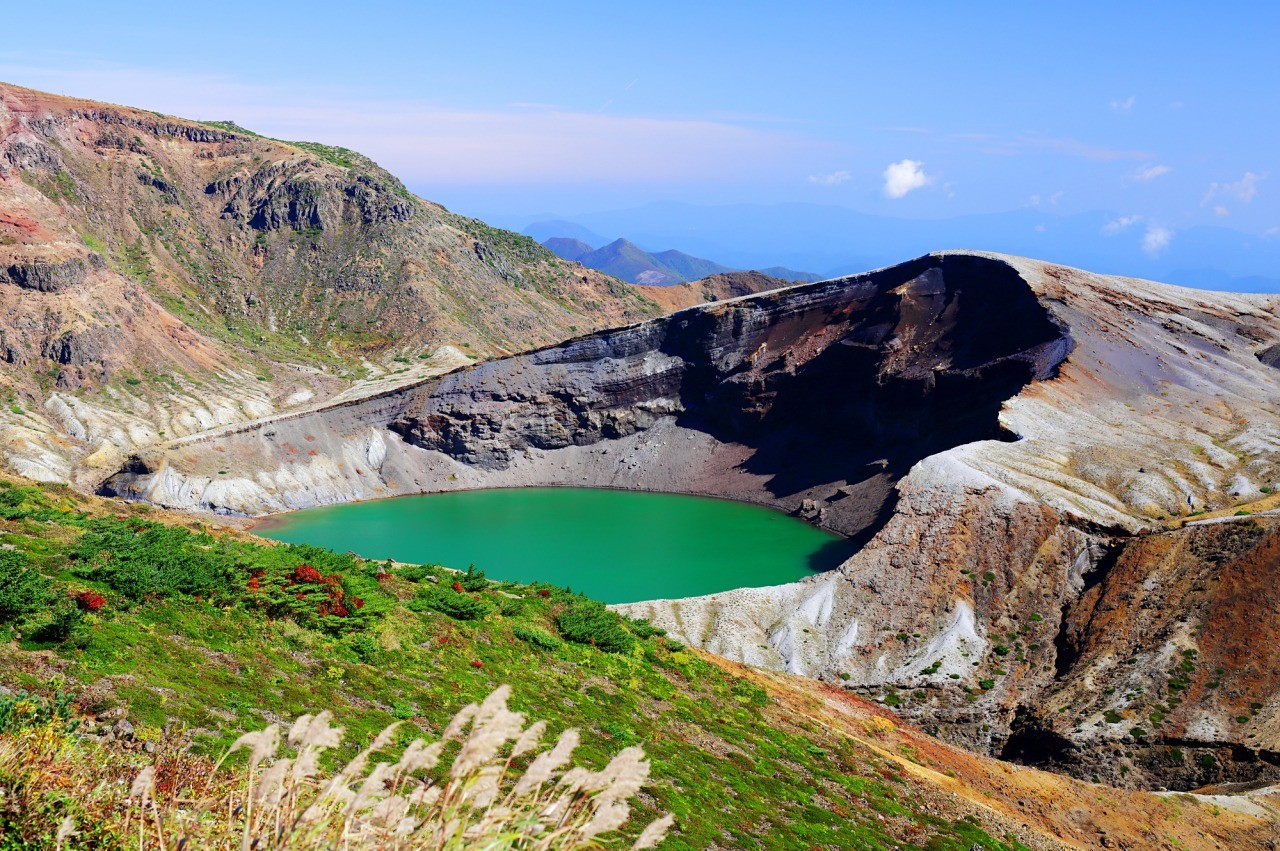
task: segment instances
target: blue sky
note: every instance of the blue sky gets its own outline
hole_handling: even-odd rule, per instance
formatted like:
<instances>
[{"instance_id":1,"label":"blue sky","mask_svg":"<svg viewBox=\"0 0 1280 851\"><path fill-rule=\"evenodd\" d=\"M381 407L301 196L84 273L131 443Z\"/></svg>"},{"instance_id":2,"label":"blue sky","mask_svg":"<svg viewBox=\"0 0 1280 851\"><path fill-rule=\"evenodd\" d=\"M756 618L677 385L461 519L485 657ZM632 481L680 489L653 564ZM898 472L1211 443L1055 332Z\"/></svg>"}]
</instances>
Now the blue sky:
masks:
<instances>
[{"instance_id":1,"label":"blue sky","mask_svg":"<svg viewBox=\"0 0 1280 851\"><path fill-rule=\"evenodd\" d=\"M1188 227L1221 226L1265 240L1280 239L1280 4L1124 3L645 3L388 3L376 4L162 3L70 4L50 13L33 3L7 4L0 80L198 118L231 119L272 136L318 140L363 150L403 177L413 190L462 212L503 220L614 209L667 199L698 204L808 202L897 217L932 219L1026 209L1062 216L1106 210L1099 240L1121 238L1153 258L1169 250Z\"/></svg>"}]
</instances>

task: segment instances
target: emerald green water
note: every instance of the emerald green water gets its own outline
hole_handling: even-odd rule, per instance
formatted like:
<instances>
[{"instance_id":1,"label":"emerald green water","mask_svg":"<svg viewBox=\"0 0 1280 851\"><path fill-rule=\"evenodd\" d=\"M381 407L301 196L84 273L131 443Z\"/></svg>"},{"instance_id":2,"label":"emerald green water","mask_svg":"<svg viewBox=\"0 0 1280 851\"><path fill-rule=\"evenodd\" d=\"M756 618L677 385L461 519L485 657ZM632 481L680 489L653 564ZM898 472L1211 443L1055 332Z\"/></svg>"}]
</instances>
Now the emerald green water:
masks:
<instances>
[{"instance_id":1,"label":"emerald green water","mask_svg":"<svg viewBox=\"0 0 1280 851\"><path fill-rule=\"evenodd\" d=\"M682 495L579 488L523 488L468 491L395 498L302 510L271 519L255 528L255 533L281 541L313 544L374 559L389 558L408 563L437 563L461 569L474 564L492 578L566 586L608 603L691 596L741 587L774 585L795 580L835 566L847 555L845 540L779 512L751 504Z\"/></svg>"}]
</instances>

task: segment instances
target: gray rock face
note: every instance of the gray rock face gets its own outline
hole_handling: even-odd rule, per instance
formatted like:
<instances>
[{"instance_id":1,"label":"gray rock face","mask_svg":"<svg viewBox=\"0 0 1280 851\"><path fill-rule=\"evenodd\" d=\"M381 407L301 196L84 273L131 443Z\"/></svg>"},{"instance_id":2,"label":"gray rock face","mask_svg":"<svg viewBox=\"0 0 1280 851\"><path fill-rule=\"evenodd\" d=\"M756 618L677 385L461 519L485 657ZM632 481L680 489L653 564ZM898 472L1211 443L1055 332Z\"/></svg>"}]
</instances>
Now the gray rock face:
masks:
<instances>
[{"instance_id":1,"label":"gray rock face","mask_svg":"<svg viewBox=\"0 0 1280 851\"><path fill-rule=\"evenodd\" d=\"M51 260L36 258L26 261L12 263L0 268L5 280L25 289L43 292L57 292L81 283L90 271L103 268L105 264L100 255L90 252L85 258L78 257L61 260Z\"/></svg>"},{"instance_id":2,"label":"gray rock face","mask_svg":"<svg viewBox=\"0 0 1280 851\"><path fill-rule=\"evenodd\" d=\"M105 491L173 507L253 514L386 495L465 488L534 485L604 486L710 494L779 506L848 536L849 557L838 570L790 585L620 607L664 627L680 640L744 662L815 676L887 701L946 737L975 748L1111 780L1183 788L1197 782L1264 778L1280 727L1280 681L1246 678L1228 693L1201 683L1202 701L1173 700L1169 663L1192 649L1210 656L1207 605L1179 590L1207 580L1202 560L1155 558L1152 536L1192 510L1221 509L1227 523L1266 524L1280 462L1275 370L1258 357L1280 343L1276 298L1198 292L998 256L945 252L877 272L699 307L320 410L186 439L135 458L105 484ZM1121 658L1091 626L1140 590L1145 601L1183 601L1174 620L1141 619ZM1091 598L1130 547L1126 583L1101 601ZM1259 589L1277 562L1262 553L1237 560ZM1063 745L1052 752L1028 746L1038 731ZM1218 773L1186 768L1208 754ZM1152 729L1131 730L1152 714L1163 720ZM1177 546L1192 533L1163 530ZM1240 651L1222 651L1224 670ZM1254 515L1234 516L1242 501Z\"/></svg>"},{"instance_id":3,"label":"gray rock face","mask_svg":"<svg viewBox=\"0 0 1280 851\"><path fill-rule=\"evenodd\" d=\"M268 164L249 174L238 174L210 183L204 192L224 199L223 217L239 221L258 231L270 231L282 229L326 231L335 229L339 224L369 225L384 221L406 221L416 210L410 196L402 196L364 175L336 178L332 174L316 172L306 160Z\"/></svg>"}]
</instances>

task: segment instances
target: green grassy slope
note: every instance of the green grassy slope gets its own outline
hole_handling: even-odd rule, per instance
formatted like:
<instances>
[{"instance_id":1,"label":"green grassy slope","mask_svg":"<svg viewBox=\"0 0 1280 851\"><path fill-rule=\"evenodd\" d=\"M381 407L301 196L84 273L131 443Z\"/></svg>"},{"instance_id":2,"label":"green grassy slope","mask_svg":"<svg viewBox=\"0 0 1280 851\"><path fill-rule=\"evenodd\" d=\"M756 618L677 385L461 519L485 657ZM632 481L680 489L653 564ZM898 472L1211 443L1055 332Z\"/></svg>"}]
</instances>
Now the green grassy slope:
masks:
<instances>
[{"instance_id":1,"label":"green grassy slope","mask_svg":"<svg viewBox=\"0 0 1280 851\"><path fill-rule=\"evenodd\" d=\"M396 568L379 578L379 564L306 547L265 545L238 533L156 522L144 508L81 496L67 490L0 482L0 629L22 638L0 653L0 682L10 689L73 693L83 714L125 706L139 741L194 732L198 750L216 754L239 732L327 708L348 728L348 748L359 747L392 720L405 720L404 743L421 731L436 737L456 708L511 683L513 708L584 733L580 761L596 768L625 745L642 744L653 762L653 778L632 825L669 810L678 826L663 848L1012 848L971 820L942 817L924 807L899 765L783 709L765 690L656 633L560 588L493 583L432 567ZM43 814L52 828L58 807L75 807L66 801L47 805Z\"/></svg>"}]
</instances>

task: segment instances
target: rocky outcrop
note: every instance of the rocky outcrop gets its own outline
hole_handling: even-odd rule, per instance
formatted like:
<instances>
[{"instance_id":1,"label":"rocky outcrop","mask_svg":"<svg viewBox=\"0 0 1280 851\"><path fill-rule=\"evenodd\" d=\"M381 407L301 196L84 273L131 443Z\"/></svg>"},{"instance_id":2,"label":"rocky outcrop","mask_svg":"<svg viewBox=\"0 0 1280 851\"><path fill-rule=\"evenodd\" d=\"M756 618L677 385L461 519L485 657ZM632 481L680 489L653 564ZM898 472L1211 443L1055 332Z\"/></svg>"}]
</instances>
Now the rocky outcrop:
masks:
<instances>
[{"instance_id":1,"label":"rocky outcrop","mask_svg":"<svg viewBox=\"0 0 1280 851\"><path fill-rule=\"evenodd\" d=\"M718 273L686 283L661 286L639 286L638 289L669 312L712 302L744 296L792 286L793 282L777 278L755 271Z\"/></svg>"},{"instance_id":2,"label":"rocky outcrop","mask_svg":"<svg viewBox=\"0 0 1280 851\"><path fill-rule=\"evenodd\" d=\"M65 259L46 259L41 257L12 261L0 267L0 283L8 282L21 288L41 292L57 292L81 283L92 269L103 269L105 265L100 255L89 253L84 256Z\"/></svg>"},{"instance_id":3,"label":"rocky outcrop","mask_svg":"<svg viewBox=\"0 0 1280 851\"><path fill-rule=\"evenodd\" d=\"M250 173L221 178L207 185L204 192L222 202L222 216L258 231L271 231L280 229L330 231L342 226L367 226L385 222L405 222L418 210L411 196L396 182L378 180L371 175L337 173L321 168L312 160L296 158L263 166Z\"/></svg>"}]
</instances>

